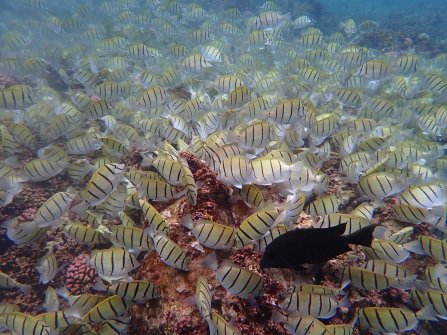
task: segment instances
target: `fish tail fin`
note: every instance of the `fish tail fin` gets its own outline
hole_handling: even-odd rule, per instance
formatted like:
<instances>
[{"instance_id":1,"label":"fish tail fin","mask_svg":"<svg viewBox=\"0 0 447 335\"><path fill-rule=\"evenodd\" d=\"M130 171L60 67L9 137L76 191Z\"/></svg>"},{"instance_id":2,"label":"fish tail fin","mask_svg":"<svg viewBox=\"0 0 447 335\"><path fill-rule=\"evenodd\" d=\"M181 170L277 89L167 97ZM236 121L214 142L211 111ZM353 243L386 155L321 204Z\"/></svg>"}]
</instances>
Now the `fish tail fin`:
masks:
<instances>
[{"instance_id":1,"label":"fish tail fin","mask_svg":"<svg viewBox=\"0 0 447 335\"><path fill-rule=\"evenodd\" d=\"M192 230L194 228L194 224L191 215L186 215L188 216L183 217L181 221L181 224L189 230Z\"/></svg>"},{"instance_id":2,"label":"fish tail fin","mask_svg":"<svg viewBox=\"0 0 447 335\"><path fill-rule=\"evenodd\" d=\"M71 209L73 212L77 214L83 218L87 217L86 216L86 211L88 210L89 206L87 202L86 201L82 201Z\"/></svg>"},{"instance_id":3,"label":"fish tail fin","mask_svg":"<svg viewBox=\"0 0 447 335\"><path fill-rule=\"evenodd\" d=\"M217 328L216 324L212 321L211 317L208 317L206 320L208 324L209 328L209 333L212 334L216 334L217 332Z\"/></svg>"},{"instance_id":4,"label":"fish tail fin","mask_svg":"<svg viewBox=\"0 0 447 335\"><path fill-rule=\"evenodd\" d=\"M420 291L424 293L429 289L431 288L431 286L429 282L425 280L416 280L415 282L415 286L418 291Z\"/></svg>"},{"instance_id":5,"label":"fish tail fin","mask_svg":"<svg viewBox=\"0 0 447 335\"><path fill-rule=\"evenodd\" d=\"M56 290L57 295L65 299L69 299L67 298L71 295L67 287L65 286Z\"/></svg>"},{"instance_id":6,"label":"fish tail fin","mask_svg":"<svg viewBox=\"0 0 447 335\"><path fill-rule=\"evenodd\" d=\"M419 254L424 255L425 253L425 251L423 250L419 239L403 244L404 249L405 249L416 254Z\"/></svg>"},{"instance_id":7,"label":"fish tail fin","mask_svg":"<svg viewBox=\"0 0 447 335\"><path fill-rule=\"evenodd\" d=\"M359 245L367 247L370 247L373 240L373 235L375 228L380 225L369 225L357 231L350 235L346 236L348 243L353 244Z\"/></svg>"},{"instance_id":8,"label":"fish tail fin","mask_svg":"<svg viewBox=\"0 0 447 335\"><path fill-rule=\"evenodd\" d=\"M107 285L102 281L100 277L97 277L97 278L96 282L92 288L97 291L107 291L108 285Z\"/></svg>"},{"instance_id":9,"label":"fish tail fin","mask_svg":"<svg viewBox=\"0 0 447 335\"><path fill-rule=\"evenodd\" d=\"M416 315L419 320L423 320L438 321L437 317L435 316L438 314L434 308L435 307L431 304L429 304L416 313Z\"/></svg>"},{"instance_id":10,"label":"fish tail fin","mask_svg":"<svg viewBox=\"0 0 447 335\"><path fill-rule=\"evenodd\" d=\"M410 289L414 287L417 276L415 275L413 276L412 276L401 278L396 278L395 282L395 286L400 289L405 290L406 290Z\"/></svg>"},{"instance_id":11,"label":"fish tail fin","mask_svg":"<svg viewBox=\"0 0 447 335\"><path fill-rule=\"evenodd\" d=\"M279 312L275 310L273 310L272 313L271 320L275 322L284 323L288 322L287 321L287 317Z\"/></svg>"},{"instance_id":12,"label":"fish tail fin","mask_svg":"<svg viewBox=\"0 0 447 335\"><path fill-rule=\"evenodd\" d=\"M349 300L348 295L346 295L338 302L338 306L341 307L349 308L351 305L351 304Z\"/></svg>"},{"instance_id":13,"label":"fish tail fin","mask_svg":"<svg viewBox=\"0 0 447 335\"><path fill-rule=\"evenodd\" d=\"M443 264L439 263L433 267L433 277L435 278L439 278L446 277L447 275L447 269Z\"/></svg>"},{"instance_id":14,"label":"fish tail fin","mask_svg":"<svg viewBox=\"0 0 447 335\"><path fill-rule=\"evenodd\" d=\"M21 284L19 287L19 288L22 292L22 293L26 295L30 292L31 288L31 286L26 284Z\"/></svg>"},{"instance_id":15,"label":"fish tail fin","mask_svg":"<svg viewBox=\"0 0 447 335\"><path fill-rule=\"evenodd\" d=\"M202 264L207 267L213 270L214 271L218 269L218 263L217 256L215 252L212 252L203 260Z\"/></svg>"},{"instance_id":16,"label":"fish tail fin","mask_svg":"<svg viewBox=\"0 0 447 335\"><path fill-rule=\"evenodd\" d=\"M5 228L12 228L17 226L18 224L18 217L16 217L5 221L1 223L0 222L0 227Z\"/></svg>"}]
</instances>

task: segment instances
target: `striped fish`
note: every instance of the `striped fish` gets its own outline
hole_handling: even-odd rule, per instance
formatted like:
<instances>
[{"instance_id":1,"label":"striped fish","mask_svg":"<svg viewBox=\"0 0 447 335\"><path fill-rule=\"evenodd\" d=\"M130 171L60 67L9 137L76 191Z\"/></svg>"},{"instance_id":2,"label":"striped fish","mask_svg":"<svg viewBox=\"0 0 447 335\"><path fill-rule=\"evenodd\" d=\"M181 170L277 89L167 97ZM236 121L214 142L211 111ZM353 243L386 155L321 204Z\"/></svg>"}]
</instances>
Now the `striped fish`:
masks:
<instances>
[{"instance_id":1,"label":"striped fish","mask_svg":"<svg viewBox=\"0 0 447 335\"><path fill-rule=\"evenodd\" d=\"M45 201L42 205L37 212L33 222L41 227L45 227L50 225L56 222L67 212L69 208L71 203L75 196L75 194L64 192L58 192Z\"/></svg>"},{"instance_id":2,"label":"striped fish","mask_svg":"<svg viewBox=\"0 0 447 335\"><path fill-rule=\"evenodd\" d=\"M78 243L90 245L99 244L104 244L108 242L101 234L98 230L89 227L81 223L72 222L66 223L63 228L65 235L76 240Z\"/></svg>"},{"instance_id":3,"label":"striped fish","mask_svg":"<svg viewBox=\"0 0 447 335\"><path fill-rule=\"evenodd\" d=\"M274 11L264 11L257 16L254 21L254 24L257 30L270 30L284 23L285 21L290 20L290 14L286 14L282 15L278 12Z\"/></svg>"},{"instance_id":4,"label":"striped fish","mask_svg":"<svg viewBox=\"0 0 447 335\"><path fill-rule=\"evenodd\" d=\"M97 170L90 179L85 189L81 194L83 201L78 205L72 208L73 211L81 215L90 207L95 206L105 201L109 195L113 192L121 181L125 172L125 164L110 163L105 165Z\"/></svg>"},{"instance_id":5,"label":"striped fish","mask_svg":"<svg viewBox=\"0 0 447 335\"><path fill-rule=\"evenodd\" d=\"M407 250L417 254L427 255L438 261L443 262L447 262L447 241L442 240L427 236L419 236L416 240L404 244L403 247Z\"/></svg>"},{"instance_id":6,"label":"striped fish","mask_svg":"<svg viewBox=\"0 0 447 335\"><path fill-rule=\"evenodd\" d=\"M124 209L127 196L126 189L124 185L118 185L117 189L108 195L104 201L97 205L96 204L95 210L101 213L107 214L109 216L113 218L117 218L119 216L116 214Z\"/></svg>"},{"instance_id":7,"label":"striped fish","mask_svg":"<svg viewBox=\"0 0 447 335\"><path fill-rule=\"evenodd\" d=\"M192 73L197 73L205 69L209 68L213 66L207 59L200 54L196 53L185 57L183 61L179 65L185 70Z\"/></svg>"},{"instance_id":8,"label":"striped fish","mask_svg":"<svg viewBox=\"0 0 447 335\"><path fill-rule=\"evenodd\" d=\"M327 195L319 198L311 202L306 208L306 212L313 217L324 216L331 214L336 213L341 203L339 196L333 194L331 195Z\"/></svg>"},{"instance_id":9,"label":"striped fish","mask_svg":"<svg viewBox=\"0 0 447 335\"><path fill-rule=\"evenodd\" d=\"M253 185L249 184L251 185L243 185L241 189L237 191L243 202L249 206L259 207L264 205L264 198L262 192L257 186Z\"/></svg>"},{"instance_id":10,"label":"striped fish","mask_svg":"<svg viewBox=\"0 0 447 335\"><path fill-rule=\"evenodd\" d=\"M233 325L228 322L220 315L216 312L211 312L211 315L212 327L209 323L210 327L210 334L215 335L241 335L241 332Z\"/></svg>"},{"instance_id":11,"label":"striped fish","mask_svg":"<svg viewBox=\"0 0 447 335\"><path fill-rule=\"evenodd\" d=\"M320 294L346 295L345 294L345 293L342 289L320 285L309 284L301 285L296 285L292 284L287 290L284 294L284 296L287 296L294 293L299 292L315 293Z\"/></svg>"},{"instance_id":12,"label":"striped fish","mask_svg":"<svg viewBox=\"0 0 447 335\"><path fill-rule=\"evenodd\" d=\"M212 294L210 291L208 283L205 277L200 276L197 281L195 293L195 302L200 314L205 321L209 324L211 320L211 308Z\"/></svg>"},{"instance_id":13,"label":"striped fish","mask_svg":"<svg viewBox=\"0 0 447 335\"><path fill-rule=\"evenodd\" d=\"M56 145L53 144L38 150L38 156L40 159L44 159L52 162L61 163L68 160L68 154L60 147Z\"/></svg>"},{"instance_id":14,"label":"striped fish","mask_svg":"<svg viewBox=\"0 0 447 335\"><path fill-rule=\"evenodd\" d=\"M118 83L111 81L105 81L95 86L94 91L96 95L102 99L114 100L122 96L121 93L120 86Z\"/></svg>"},{"instance_id":15,"label":"striped fish","mask_svg":"<svg viewBox=\"0 0 447 335\"><path fill-rule=\"evenodd\" d=\"M251 167L251 164L248 158L241 156L234 156L226 158L222 161L219 167L218 176L218 180L223 182L234 186L240 189L245 184L249 184L253 177L253 171Z\"/></svg>"},{"instance_id":16,"label":"striped fish","mask_svg":"<svg viewBox=\"0 0 447 335\"><path fill-rule=\"evenodd\" d=\"M19 177L20 181L37 182L46 180L61 173L69 164L63 161L56 162L45 159L35 159L23 165L23 171L19 172Z\"/></svg>"},{"instance_id":17,"label":"striped fish","mask_svg":"<svg viewBox=\"0 0 447 335\"><path fill-rule=\"evenodd\" d=\"M433 223L436 222L439 217L434 214L430 209L424 208L420 208L412 206L401 204L403 205L393 205L392 208L394 217L398 220L403 222L415 224L419 224L423 222Z\"/></svg>"},{"instance_id":18,"label":"striped fish","mask_svg":"<svg viewBox=\"0 0 447 335\"><path fill-rule=\"evenodd\" d=\"M428 267L424 272L424 279L428 282L431 287L444 293L447 293L447 268L443 265L439 263L434 266L430 267Z\"/></svg>"},{"instance_id":19,"label":"striped fish","mask_svg":"<svg viewBox=\"0 0 447 335\"><path fill-rule=\"evenodd\" d=\"M117 226L111 226L108 228L103 227L103 236L112 242L116 246L121 247L128 250L132 254L138 254L143 251L148 251L153 250L153 243L151 238L143 229L135 227Z\"/></svg>"},{"instance_id":20,"label":"striped fish","mask_svg":"<svg viewBox=\"0 0 447 335\"><path fill-rule=\"evenodd\" d=\"M251 163L251 170L253 171L254 175L253 183L257 185L270 185L288 181L291 177L291 174L299 169L299 163L291 165L287 165L283 160L275 158L262 157L254 160Z\"/></svg>"},{"instance_id":21,"label":"striped fish","mask_svg":"<svg viewBox=\"0 0 447 335\"><path fill-rule=\"evenodd\" d=\"M376 201L382 201L383 198L393 195L400 192L404 189L404 186L399 182L395 176L388 173L382 172L377 172L364 177L360 179L357 187L360 194L367 196L370 199Z\"/></svg>"},{"instance_id":22,"label":"striped fish","mask_svg":"<svg viewBox=\"0 0 447 335\"><path fill-rule=\"evenodd\" d=\"M101 100L103 99L99 100L90 100L88 104L85 109L85 117L89 120L96 120L104 117L105 116L110 114L112 110L112 106L111 105L107 100Z\"/></svg>"},{"instance_id":23,"label":"striped fish","mask_svg":"<svg viewBox=\"0 0 447 335\"><path fill-rule=\"evenodd\" d=\"M374 272L364 268L351 266L349 267L345 267L343 271L342 278L343 282L341 287L344 288L349 284L359 289L368 290L382 290L391 287L402 289L410 289L414 286L417 275L409 276L402 278L394 277L390 277L383 274Z\"/></svg>"},{"instance_id":24,"label":"striped fish","mask_svg":"<svg viewBox=\"0 0 447 335\"><path fill-rule=\"evenodd\" d=\"M56 290L58 294L68 300L69 308L65 311L67 315L78 317L82 316L90 310L95 306L106 298L105 296L101 295L92 294L70 295L67 289L63 287L63 289Z\"/></svg>"},{"instance_id":25,"label":"striped fish","mask_svg":"<svg viewBox=\"0 0 447 335\"><path fill-rule=\"evenodd\" d=\"M411 186L409 187L400 194L399 200L401 204L412 206L419 208L429 209L433 207L442 206L447 202L447 193L444 187L436 183L428 183L430 184Z\"/></svg>"},{"instance_id":26,"label":"striped fish","mask_svg":"<svg viewBox=\"0 0 447 335\"><path fill-rule=\"evenodd\" d=\"M157 170L160 174L169 184L177 186L182 185L183 175L182 164L174 160L167 157L159 156L153 160L152 164Z\"/></svg>"},{"instance_id":27,"label":"striped fish","mask_svg":"<svg viewBox=\"0 0 447 335\"><path fill-rule=\"evenodd\" d=\"M298 313L304 316L311 316L323 319L330 318L335 315L338 307L349 307L349 301L346 295L343 300L337 301L333 294L322 294L303 292L295 292L286 298L284 302L281 305L282 308L290 313Z\"/></svg>"},{"instance_id":28,"label":"striped fish","mask_svg":"<svg viewBox=\"0 0 447 335\"><path fill-rule=\"evenodd\" d=\"M108 282L121 279L128 277L128 273L136 268L139 264L135 257L126 250L118 247L111 247L113 248L98 250L94 250L91 252L89 261L90 265L94 267L101 278Z\"/></svg>"},{"instance_id":29,"label":"striped fish","mask_svg":"<svg viewBox=\"0 0 447 335\"><path fill-rule=\"evenodd\" d=\"M276 123L283 124L292 124L304 113L304 109L302 101L298 99L291 99L280 102L272 109L264 114L271 120Z\"/></svg>"},{"instance_id":30,"label":"striped fish","mask_svg":"<svg viewBox=\"0 0 447 335\"><path fill-rule=\"evenodd\" d=\"M89 134L83 135L71 138L65 145L67 153L71 155L84 155L98 150L104 145L100 140Z\"/></svg>"},{"instance_id":31,"label":"striped fish","mask_svg":"<svg viewBox=\"0 0 447 335\"><path fill-rule=\"evenodd\" d=\"M264 286L264 279L257 273L234 265L226 261L219 265L217 259L216 254L213 252L204 259L203 263L204 265L214 270L217 278L220 283L227 291L236 296L243 297L249 297L247 296L257 297L263 294Z\"/></svg>"},{"instance_id":32,"label":"striped fish","mask_svg":"<svg viewBox=\"0 0 447 335\"><path fill-rule=\"evenodd\" d=\"M58 271L58 267L56 258L53 252L54 251L50 251L40 259L37 266L36 265L36 269L40 276L39 280L39 284L40 283L46 284L53 280L56 275Z\"/></svg>"},{"instance_id":33,"label":"striped fish","mask_svg":"<svg viewBox=\"0 0 447 335\"><path fill-rule=\"evenodd\" d=\"M298 315L286 316L275 310L272 313L271 320L276 322L283 323L286 329L293 334L300 335L305 335L309 334L316 335L334 335L331 331L327 329L327 326L313 316L302 316Z\"/></svg>"},{"instance_id":34,"label":"striped fish","mask_svg":"<svg viewBox=\"0 0 447 335\"><path fill-rule=\"evenodd\" d=\"M410 295L410 302L417 308L422 308L422 311L427 308L430 309L430 305L432 305L433 311L432 313L438 318L446 320L447 310L447 294L436 290L428 289L426 291L422 291L418 289L414 289Z\"/></svg>"},{"instance_id":35,"label":"striped fish","mask_svg":"<svg viewBox=\"0 0 447 335\"><path fill-rule=\"evenodd\" d=\"M354 209L351 213L351 215L353 215L370 220L372 220L372 217L374 213L374 205L368 202L363 202L355 208Z\"/></svg>"},{"instance_id":36,"label":"striped fish","mask_svg":"<svg viewBox=\"0 0 447 335\"><path fill-rule=\"evenodd\" d=\"M0 125L0 140L2 147L2 151L9 155L13 155L18 151L20 146L10 133L6 127L2 125Z\"/></svg>"},{"instance_id":37,"label":"striped fish","mask_svg":"<svg viewBox=\"0 0 447 335\"><path fill-rule=\"evenodd\" d=\"M82 316L81 320L87 322L92 323L96 323L104 321L118 318L124 315L130 308L134 303L127 301L123 298L116 295L114 295L102 301L95 306L84 315Z\"/></svg>"},{"instance_id":38,"label":"striped fish","mask_svg":"<svg viewBox=\"0 0 447 335\"><path fill-rule=\"evenodd\" d=\"M103 144L104 142L104 144L111 154L112 156L117 157L122 157L120 156L125 155L129 154L129 149L128 145L127 145L115 138L111 137L101 137L100 139Z\"/></svg>"},{"instance_id":39,"label":"striped fish","mask_svg":"<svg viewBox=\"0 0 447 335\"><path fill-rule=\"evenodd\" d=\"M98 331L99 334L108 335L119 335L125 333L129 325L129 321L126 319L111 319L113 320L108 320L104 322Z\"/></svg>"},{"instance_id":40,"label":"striped fish","mask_svg":"<svg viewBox=\"0 0 447 335\"><path fill-rule=\"evenodd\" d=\"M0 303L0 314L12 312L20 312L20 309L18 305L11 303L3 301L1 302Z\"/></svg>"},{"instance_id":41,"label":"striped fish","mask_svg":"<svg viewBox=\"0 0 447 335\"><path fill-rule=\"evenodd\" d=\"M370 60L363 64L359 69L357 74L360 76L364 76L369 79L377 80L384 79L390 76L392 72L392 67L388 64L382 61L376 60Z\"/></svg>"},{"instance_id":42,"label":"striped fish","mask_svg":"<svg viewBox=\"0 0 447 335\"><path fill-rule=\"evenodd\" d=\"M133 220L126 212L122 211L121 211L117 213L122 225L125 227L135 227L136 225L136 224Z\"/></svg>"},{"instance_id":43,"label":"striped fish","mask_svg":"<svg viewBox=\"0 0 447 335\"><path fill-rule=\"evenodd\" d=\"M301 192L295 192L292 194L287 196L286 202L284 206L285 212L284 217L285 215L284 222L287 226L288 225L294 224L297 220L299 216L302 212L304 210L304 206L306 197L305 198L305 193Z\"/></svg>"},{"instance_id":44,"label":"striped fish","mask_svg":"<svg viewBox=\"0 0 447 335\"><path fill-rule=\"evenodd\" d=\"M93 288L94 289L100 291L104 291L112 295L116 295L121 297L128 301L136 303L143 303L151 299L156 299L160 297L158 291L156 287L153 283L143 280L134 280L132 281L117 281L110 285L104 285L102 282L98 281Z\"/></svg>"},{"instance_id":45,"label":"striped fish","mask_svg":"<svg viewBox=\"0 0 447 335\"><path fill-rule=\"evenodd\" d=\"M408 309L387 307L366 307L357 309L357 313L361 328L370 328L380 332L386 333L403 332L416 328L418 322L418 318L422 317L422 313L416 313Z\"/></svg>"},{"instance_id":46,"label":"striped fish","mask_svg":"<svg viewBox=\"0 0 447 335\"><path fill-rule=\"evenodd\" d=\"M9 239L20 245L26 245L41 240L49 229L49 227L40 227L32 222L26 222L18 224L17 219L12 219L6 223L7 231L7 235Z\"/></svg>"},{"instance_id":47,"label":"striped fish","mask_svg":"<svg viewBox=\"0 0 447 335\"><path fill-rule=\"evenodd\" d=\"M168 237L163 234L154 234L153 239L155 249L163 262L169 266L177 269L185 271L189 271L188 264L185 251L173 241Z\"/></svg>"},{"instance_id":48,"label":"striped fish","mask_svg":"<svg viewBox=\"0 0 447 335\"><path fill-rule=\"evenodd\" d=\"M163 217L147 200L143 199L139 199L139 204L147 220L149 225L153 230L153 231L163 233L167 233L169 228L168 227Z\"/></svg>"},{"instance_id":49,"label":"striped fish","mask_svg":"<svg viewBox=\"0 0 447 335\"><path fill-rule=\"evenodd\" d=\"M280 194L283 195L299 192L306 192L310 191L314 189L318 194L317 190L322 190L324 187L325 179L327 179L327 176L323 174L319 174L319 172L306 166L300 162L292 164L297 167L297 171L293 171L289 181L279 184Z\"/></svg>"},{"instance_id":50,"label":"striped fish","mask_svg":"<svg viewBox=\"0 0 447 335\"><path fill-rule=\"evenodd\" d=\"M191 205L195 206L197 202L198 189L192 172L189 167L187 161L183 159L180 159L180 163L182 164L182 173L183 171L182 185L185 189L185 194Z\"/></svg>"},{"instance_id":51,"label":"striped fish","mask_svg":"<svg viewBox=\"0 0 447 335\"><path fill-rule=\"evenodd\" d=\"M46 312L55 312L59 311L59 300L57 295L56 290L50 286L46 288L45 295L45 300L44 304Z\"/></svg>"},{"instance_id":52,"label":"striped fish","mask_svg":"<svg viewBox=\"0 0 447 335\"><path fill-rule=\"evenodd\" d=\"M346 224L346 229L343 235L349 235L360 229L365 227L371 224L371 222L369 219L360 217L350 214L337 213L333 213L324 216L318 223L313 225L315 229L316 228L327 228L332 227L343 224Z\"/></svg>"},{"instance_id":53,"label":"striped fish","mask_svg":"<svg viewBox=\"0 0 447 335\"><path fill-rule=\"evenodd\" d=\"M251 100L251 94L250 90L247 86L243 85L241 85L230 92L228 97L226 101L224 103L227 108L232 109L237 109L241 107Z\"/></svg>"},{"instance_id":54,"label":"striped fish","mask_svg":"<svg viewBox=\"0 0 447 335\"><path fill-rule=\"evenodd\" d=\"M36 145L36 140L30 129L25 125L18 123L12 123L8 125L9 131L11 134L19 143L24 145L31 149L35 149Z\"/></svg>"},{"instance_id":55,"label":"striped fish","mask_svg":"<svg viewBox=\"0 0 447 335\"><path fill-rule=\"evenodd\" d=\"M84 179L84 177L92 171L93 167L89 162L87 159L79 159L70 163L68 167L67 172L68 176L74 181L78 183L81 183Z\"/></svg>"},{"instance_id":56,"label":"striped fish","mask_svg":"<svg viewBox=\"0 0 447 335\"><path fill-rule=\"evenodd\" d=\"M172 186L168 183L164 181L160 180L153 180L145 178L139 183L134 184L137 189L141 195L146 197L151 200L164 202L181 197L185 192L185 190L177 191L176 188Z\"/></svg>"},{"instance_id":57,"label":"striped fish","mask_svg":"<svg viewBox=\"0 0 447 335\"><path fill-rule=\"evenodd\" d=\"M400 278L405 277L410 277L414 274L402 266L398 265L391 261L379 260L370 260L365 263L362 267L373 272L382 274L389 277L396 277Z\"/></svg>"},{"instance_id":58,"label":"striped fish","mask_svg":"<svg viewBox=\"0 0 447 335\"><path fill-rule=\"evenodd\" d=\"M372 241L371 247L363 247L366 254L372 259L376 259L389 261L397 263L400 263L406 260L410 255L407 249L397 244L390 241L376 239Z\"/></svg>"},{"instance_id":59,"label":"striped fish","mask_svg":"<svg viewBox=\"0 0 447 335\"><path fill-rule=\"evenodd\" d=\"M23 84L19 84L4 89L0 89L0 108L11 109L19 109L23 107L35 103L36 95L32 87Z\"/></svg>"},{"instance_id":60,"label":"striped fish","mask_svg":"<svg viewBox=\"0 0 447 335\"><path fill-rule=\"evenodd\" d=\"M49 327L44 323L37 318L27 314L18 312L13 312L9 313L0 314L0 324L6 327L10 331L19 335L50 335L51 333L50 327Z\"/></svg>"},{"instance_id":61,"label":"striped fish","mask_svg":"<svg viewBox=\"0 0 447 335\"><path fill-rule=\"evenodd\" d=\"M241 79L237 76L233 75L224 75L216 78L214 82L214 87L219 91L223 93L229 93L235 89L243 85L243 83Z\"/></svg>"},{"instance_id":62,"label":"striped fish","mask_svg":"<svg viewBox=\"0 0 447 335\"><path fill-rule=\"evenodd\" d=\"M258 240L261 238L280 221L284 214L280 215L284 211L277 209L271 205L267 206L251 215L243 221L236 231L235 237L236 245L239 246L245 246L250 244L254 241Z\"/></svg>"},{"instance_id":63,"label":"striped fish","mask_svg":"<svg viewBox=\"0 0 447 335\"><path fill-rule=\"evenodd\" d=\"M267 246L269 244L277 237L289 231L290 230L288 226L282 224L278 224L267 232L263 237L258 240L254 242L254 250L260 253L264 253L265 249Z\"/></svg>"},{"instance_id":64,"label":"striped fish","mask_svg":"<svg viewBox=\"0 0 447 335\"><path fill-rule=\"evenodd\" d=\"M446 80L439 75L435 73L427 73L423 75L426 85L427 88L436 94L443 95L443 96L447 95L447 80Z\"/></svg>"},{"instance_id":65,"label":"striped fish","mask_svg":"<svg viewBox=\"0 0 447 335\"><path fill-rule=\"evenodd\" d=\"M352 335L355 328L354 324L357 320L357 318L356 318L349 324L344 324L330 325L326 325L326 328L331 334L336 335Z\"/></svg>"},{"instance_id":66,"label":"striped fish","mask_svg":"<svg viewBox=\"0 0 447 335\"><path fill-rule=\"evenodd\" d=\"M259 121L255 121L240 129L235 130L228 138L228 143L236 143L243 148L262 148L266 146L273 138L273 128L268 121L264 120Z\"/></svg>"},{"instance_id":67,"label":"striped fish","mask_svg":"<svg viewBox=\"0 0 447 335\"><path fill-rule=\"evenodd\" d=\"M188 215L183 217L181 223L191 231L199 243L204 246L208 248L215 249L228 249L232 247L234 243L235 232L233 228L228 226L213 222L208 220L200 219L194 224L191 217L192 216Z\"/></svg>"},{"instance_id":68,"label":"striped fish","mask_svg":"<svg viewBox=\"0 0 447 335\"><path fill-rule=\"evenodd\" d=\"M338 98L340 102L344 105L351 107L359 107L361 103L361 94L359 90L355 88L339 88L334 91L335 94Z\"/></svg>"},{"instance_id":69,"label":"striped fish","mask_svg":"<svg viewBox=\"0 0 447 335\"><path fill-rule=\"evenodd\" d=\"M414 228L410 226L408 227L406 227L398 231L387 237L385 238L388 240L394 243L402 245L403 243L407 242L409 238L413 235L413 232Z\"/></svg>"},{"instance_id":70,"label":"striped fish","mask_svg":"<svg viewBox=\"0 0 447 335\"><path fill-rule=\"evenodd\" d=\"M61 311L53 311L55 312L50 312L39 314L35 317L37 319L41 321L50 328L52 333L59 333L57 332L66 328L76 320L75 317L67 315L65 312Z\"/></svg>"},{"instance_id":71,"label":"striped fish","mask_svg":"<svg viewBox=\"0 0 447 335\"><path fill-rule=\"evenodd\" d=\"M24 294L28 294L31 288L29 285L19 283L8 275L0 271L0 288L5 289L13 289L17 288L21 290Z\"/></svg>"}]
</instances>

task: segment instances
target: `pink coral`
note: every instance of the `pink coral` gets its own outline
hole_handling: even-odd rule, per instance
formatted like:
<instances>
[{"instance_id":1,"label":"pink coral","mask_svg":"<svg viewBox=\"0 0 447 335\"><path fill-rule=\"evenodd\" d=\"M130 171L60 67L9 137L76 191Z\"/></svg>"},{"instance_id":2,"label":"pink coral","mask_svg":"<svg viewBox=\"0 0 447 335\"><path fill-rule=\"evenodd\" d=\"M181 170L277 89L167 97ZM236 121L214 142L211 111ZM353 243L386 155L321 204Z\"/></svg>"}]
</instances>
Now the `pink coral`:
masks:
<instances>
[{"instance_id":1,"label":"pink coral","mask_svg":"<svg viewBox=\"0 0 447 335\"><path fill-rule=\"evenodd\" d=\"M96 280L97 275L95 270L88 262L88 255L81 254L72 261L67 270L66 277L66 285L71 294L77 295L88 292L94 284Z\"/></svg>"}]
</instances>

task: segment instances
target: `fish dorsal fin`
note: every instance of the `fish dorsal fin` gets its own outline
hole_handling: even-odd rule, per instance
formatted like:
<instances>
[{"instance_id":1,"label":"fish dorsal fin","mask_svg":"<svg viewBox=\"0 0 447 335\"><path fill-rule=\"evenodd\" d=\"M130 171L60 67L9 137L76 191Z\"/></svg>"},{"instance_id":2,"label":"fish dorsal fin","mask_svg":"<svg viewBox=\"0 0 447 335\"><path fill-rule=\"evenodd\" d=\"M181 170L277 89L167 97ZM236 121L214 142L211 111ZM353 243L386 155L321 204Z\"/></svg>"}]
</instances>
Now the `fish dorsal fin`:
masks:
<instances>
[{"instance_id":1,"label":"fish dorsal fin","mask_svg":"<svg viewBox=\"0 0 447 335\"><path fill-rule=\"evenodd\" d=\"M325 233L332 235L340 236L345 232L347 223L345 221L345 223L337 225L327 228L318 228L324 230Z\"/></svg>"}]
</instances>

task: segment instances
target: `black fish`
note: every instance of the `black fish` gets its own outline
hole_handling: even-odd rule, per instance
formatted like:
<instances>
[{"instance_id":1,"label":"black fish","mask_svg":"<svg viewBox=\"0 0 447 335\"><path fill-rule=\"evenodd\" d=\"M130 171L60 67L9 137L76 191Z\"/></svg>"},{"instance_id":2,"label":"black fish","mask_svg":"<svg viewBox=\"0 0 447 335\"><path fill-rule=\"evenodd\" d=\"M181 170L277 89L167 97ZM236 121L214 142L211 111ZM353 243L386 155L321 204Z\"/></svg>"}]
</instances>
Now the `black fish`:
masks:
<instances>
[{"instance_id":1,"label":"black fish","mask_svg":"<svg viewBox=\"0 0 447 335\"><path fill-rule=\"evenodd\" d=\"M346 227L346 223L329 228L299 229L293 230L279 236L272 241L266 248L260 263L261 268L292 268L298 270L306 270L301 264L319 264L327 261L339 255L351 250L348 244L355 244L370 247L373 239L373 235L374 229L379 225L373 225L367 226L347 236L342 236Z\"/></svg>"}]
</instances>

